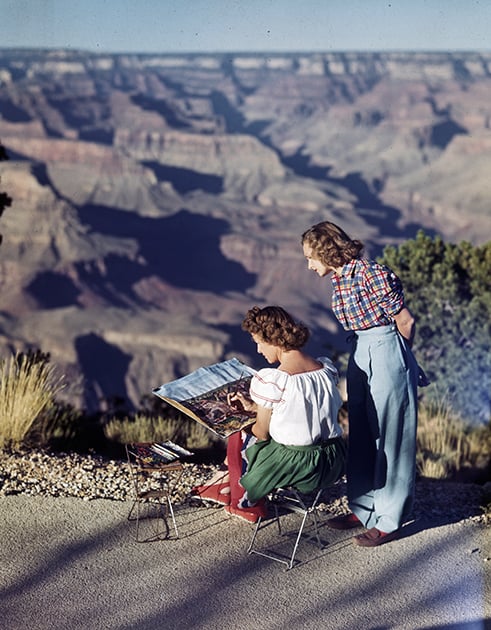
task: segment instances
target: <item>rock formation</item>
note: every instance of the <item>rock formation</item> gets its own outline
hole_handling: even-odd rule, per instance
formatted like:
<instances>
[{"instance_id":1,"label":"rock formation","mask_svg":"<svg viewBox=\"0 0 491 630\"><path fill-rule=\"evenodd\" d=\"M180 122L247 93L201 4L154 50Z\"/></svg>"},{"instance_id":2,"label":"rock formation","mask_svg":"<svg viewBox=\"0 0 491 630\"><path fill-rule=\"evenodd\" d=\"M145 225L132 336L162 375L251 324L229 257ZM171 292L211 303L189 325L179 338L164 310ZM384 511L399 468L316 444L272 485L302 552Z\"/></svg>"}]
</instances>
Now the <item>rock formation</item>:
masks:
<instances>
[{"instance_id":1,"label":"rock formation","mask_svg":"<svg viewBox=\"0 0 491 630\"><path fill-rule=\"evenodd\" d=\"M115 396L123 399L131 410L156 386L203 365L236 355L259 367L254 348L239 326L244 313L252 304L281 303L313 328L312 352L344 350L344 335L327 309L329 286L307 271L299 243L301 233L315 222L331 218L366 243L370 254L379 255L386 244L398 244L421 228L455 242L466 239L477 245L491 238L490 188L491 146L491 53L379 53L163 55L97 55L78 51L0 50L0 139L11 159L0 164L1 185L14 201L2 217L0 337L1 353L33 347L43 349L68 377L67 399L91 411L106 408Z\"/></svg>"}]
</instances>

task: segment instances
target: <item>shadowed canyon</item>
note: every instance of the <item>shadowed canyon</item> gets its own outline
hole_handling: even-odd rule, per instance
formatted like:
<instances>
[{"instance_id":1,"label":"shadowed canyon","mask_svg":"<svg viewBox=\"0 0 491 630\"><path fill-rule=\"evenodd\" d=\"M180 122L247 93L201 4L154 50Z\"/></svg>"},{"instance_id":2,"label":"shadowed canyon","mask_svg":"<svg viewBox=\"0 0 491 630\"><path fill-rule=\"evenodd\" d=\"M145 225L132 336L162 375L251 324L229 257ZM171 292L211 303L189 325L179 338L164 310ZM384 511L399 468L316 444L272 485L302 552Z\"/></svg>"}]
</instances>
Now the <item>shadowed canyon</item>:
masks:
<instances>
[{"instance_id":1,"label":"shadowed canyon","mask_svg":"<svg viewBox=\"0 0 491 630\"><path fill-rule=\"evenodd\" d=\"M67 399L88 411L103 409L111 397L123 398L131 411L154 387L204 365L236 355L257 368L263 364L240 325L244 312L253 305L280 304L305 321L313 331L310 350L318 355L346 349L345 336L329 311L329 282L308 271L300 246L300 234L317 221L333 220L365 243L369 255L380 255L384 246L413 238L420 228L454 243L466 240L477 245L491 240L491 53L398 53L107 55L81 52L0 49L0 140L10 159L0 164L0 186L14 201L1 218L0 276L1 280L0 351L40 348L68 375Z\"/></svg>"}]
</instances>

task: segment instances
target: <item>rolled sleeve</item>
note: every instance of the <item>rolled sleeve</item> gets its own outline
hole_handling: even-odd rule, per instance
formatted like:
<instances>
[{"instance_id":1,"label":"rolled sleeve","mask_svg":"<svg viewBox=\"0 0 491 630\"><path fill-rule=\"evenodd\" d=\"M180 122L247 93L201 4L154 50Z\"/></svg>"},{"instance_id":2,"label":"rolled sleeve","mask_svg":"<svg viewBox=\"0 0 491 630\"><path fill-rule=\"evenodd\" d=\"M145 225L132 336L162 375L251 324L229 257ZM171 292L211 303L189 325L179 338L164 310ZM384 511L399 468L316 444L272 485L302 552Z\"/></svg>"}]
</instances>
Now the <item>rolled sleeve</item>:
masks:
<instances>
[{"instance_id":1,"label":"rolled sleeve","mask_svg":"<svg viewBox=\"0 0 491 630\"><path fill-rule=\"evenodd\" d=\"M367 275L366 280L374 300L379 306L379 307L387 317L392 318L400 312L404 306L404 295L401 281L395 273L385 266L381 266L376 269L371 269Z\"/></svg>"}]
</instances>

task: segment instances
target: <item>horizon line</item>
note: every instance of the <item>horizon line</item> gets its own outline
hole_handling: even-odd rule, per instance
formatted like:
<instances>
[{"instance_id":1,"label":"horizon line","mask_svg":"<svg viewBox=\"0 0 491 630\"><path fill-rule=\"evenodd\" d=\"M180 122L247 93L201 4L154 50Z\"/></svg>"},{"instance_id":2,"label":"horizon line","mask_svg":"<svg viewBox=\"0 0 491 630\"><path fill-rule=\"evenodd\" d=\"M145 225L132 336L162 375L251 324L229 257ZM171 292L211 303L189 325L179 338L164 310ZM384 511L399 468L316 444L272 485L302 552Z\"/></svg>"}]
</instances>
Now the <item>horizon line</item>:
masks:
<instances>
[{"instance_id":1,"label":"horizon line","mask_svg":"<svg viewBox=\"0 0 491 630\"><path fill-rule=\"evenodd\" d=\"M191 50L183 51L147 51L119 50L105 51L88 48L82 48L67 46L4 46L0 45L0 51L45 52L68 52L101 55L136 55L140 56L155 55L169 56L224 55L270 55L274 56L287 55L298 55L303 54L307 55L324 54L384 54L401 53L446 54L453 53L486 54L491 53L491 49L468 48L456 49L397 48L363 49L335 49L331 50L323 49L271 50L209 50L195 51Z\"/></svg>"}]
</instances>

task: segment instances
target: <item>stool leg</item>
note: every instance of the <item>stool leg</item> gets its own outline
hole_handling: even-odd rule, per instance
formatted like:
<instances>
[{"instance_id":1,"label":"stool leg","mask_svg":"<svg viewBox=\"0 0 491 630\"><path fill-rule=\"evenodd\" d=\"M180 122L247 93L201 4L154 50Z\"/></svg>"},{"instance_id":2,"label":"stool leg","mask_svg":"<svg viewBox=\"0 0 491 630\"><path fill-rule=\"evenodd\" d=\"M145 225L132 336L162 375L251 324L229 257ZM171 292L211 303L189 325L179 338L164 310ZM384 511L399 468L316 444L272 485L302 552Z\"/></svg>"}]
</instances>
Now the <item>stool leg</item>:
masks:
<instances>
[{"instance_id":1,"label":"stool leg","mask_svg":"<svg viewBox=\"0 0 491 630\"><path fill-rule=\"evenodd\" d=\"M179 535L177 525L173 508L171 500L169 495L167 495L167 502L169 510L172 520L176 536L176 538L179 538Z\"/></svg>"},{"instance_id":2,"label":"stool leg","mask_svg":"<svg viewBox=\"0 0 491 630\"><path fill-rule=\"evenodd\" d=\"M299 530L297 535L292 554L290 560L288 568L291 569L293 565L296 553L304 527L308 515L308 511L305 511L303 516Z\"/></svg>"},{"instance_id":3,"label":"stool leg","mask_svg":"<svg viewBox=\"0 0 491 630\"><path fill-rule=\"evenodd\" d=\"M302 516L298 531L296 535L292 552L288 560L282 558L268 550L262 551L254 548L255 543L262 519L260 518L257 523L250 543L247 552L257 554L287 565L287 570L293 568L298 547L306 524L307 518L311 515L314 522L315 537L320 550L323 546L319 534L319 525L316 511L319 500L322 494L322 489L318 490L312 501L310 496L301 495L295 488L289 488L291 494L289 498L285 495L282 499L281 505L286 511L295 513ZM273 496L273 503L275 510L275 519L277 522L279 533L282 536L281 522L278 504L274 502ZM313 539L313 535L309 535L309 539Z\"/></svg>"},{"instance_id":4,"label":"stool leg","mask_svg":"<svg viewBox=\"0 0 491 630\"><path fill-rule=\"evenodd\" d=\"M259 530L262 519L263 518L259 517L254 530L253 536L250 543L248 548L247 551L248 554L252 553L254 543L256 539L257 534Z\"/></svg>"}]
</instances>

